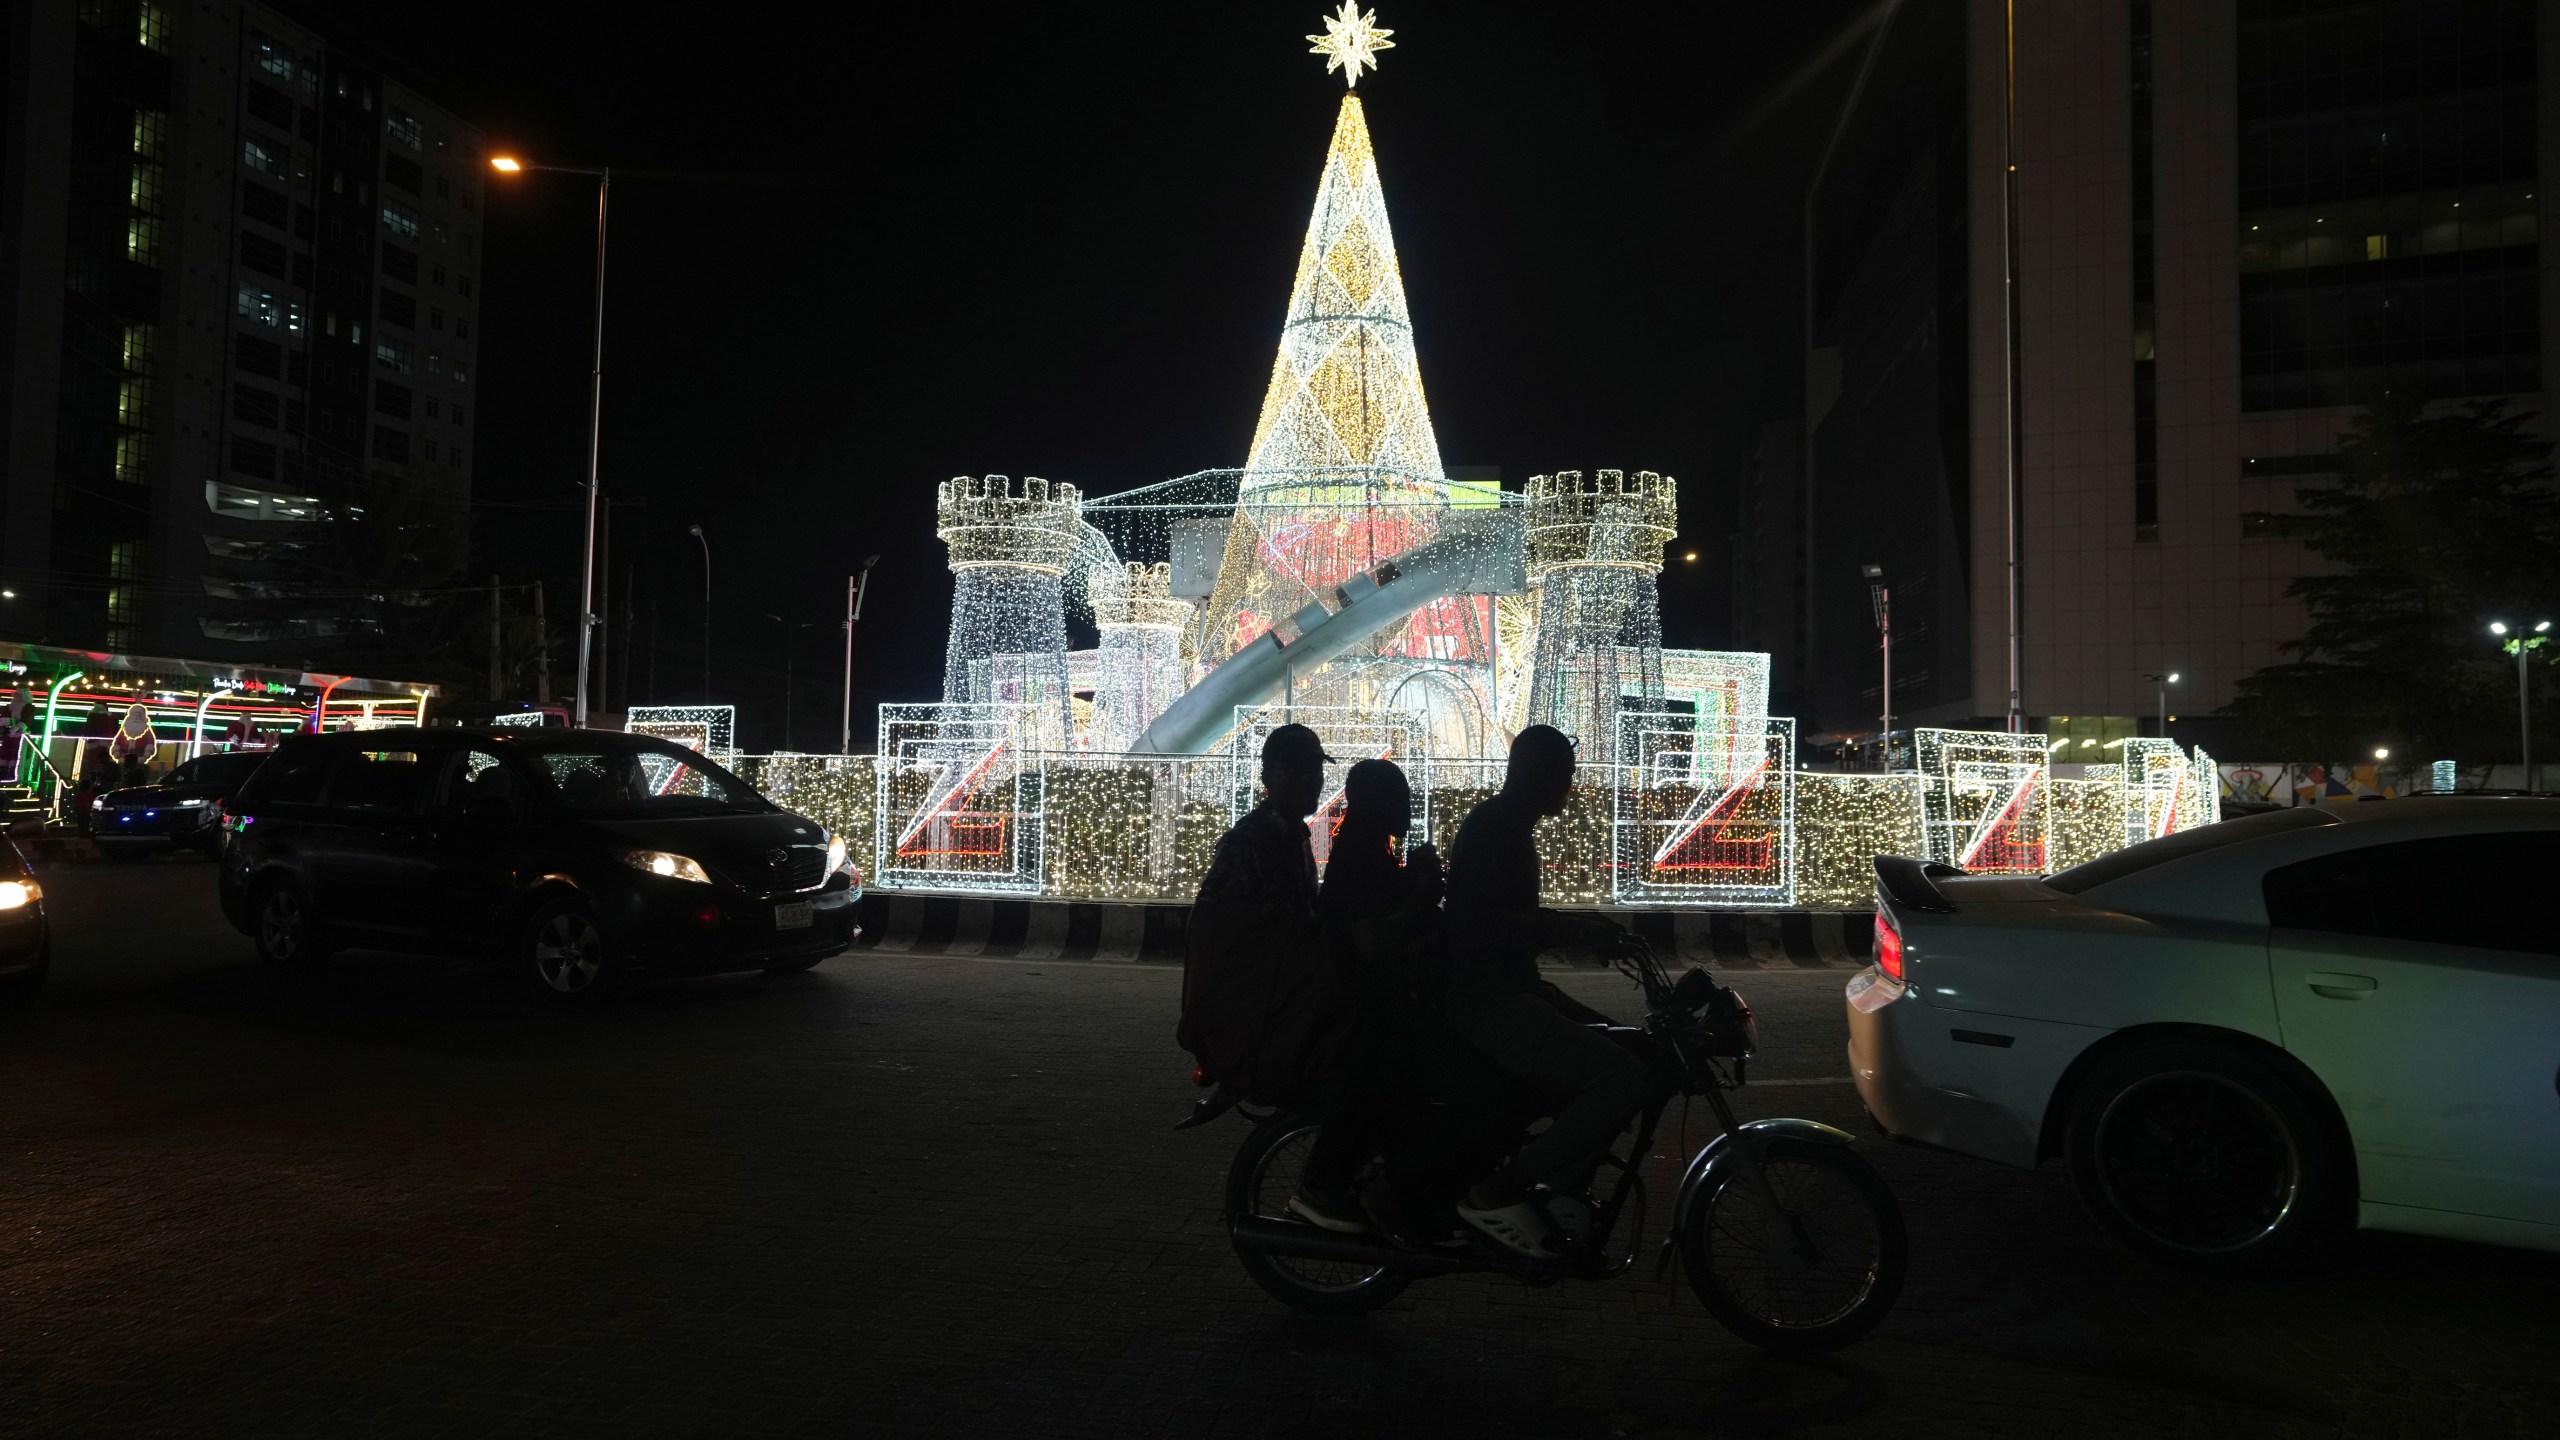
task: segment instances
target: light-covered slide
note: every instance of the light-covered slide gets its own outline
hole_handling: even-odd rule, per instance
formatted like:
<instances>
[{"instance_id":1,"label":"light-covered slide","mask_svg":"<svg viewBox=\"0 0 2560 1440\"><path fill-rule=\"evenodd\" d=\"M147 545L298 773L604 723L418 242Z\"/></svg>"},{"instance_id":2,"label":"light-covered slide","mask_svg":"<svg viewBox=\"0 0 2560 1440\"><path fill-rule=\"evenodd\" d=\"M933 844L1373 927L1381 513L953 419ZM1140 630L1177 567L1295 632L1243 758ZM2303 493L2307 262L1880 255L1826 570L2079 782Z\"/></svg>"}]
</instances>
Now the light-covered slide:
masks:
<instances>
[{"instance_id":1,"label":"light-covered slide","mask_svg":"<svg viewBox=\"0 0 2560 1440\"><path fill-rule=\"evenodd\" d=\"M1235 708L1264 704L1283 691L1293 675L1304 674L1342 655L1431 602L1451 595L1518 593L1526 589L1523 537L1518 515L1498 511L1450 513L1433 539L1350 578L1335 590L1333 611L1314 601L1292 616L1298 638L1285 642L1271 630L1223 661L1156 718L1132 746L1137 753L1200 755L1233 727Z\"/></svg>"}]
</instances>

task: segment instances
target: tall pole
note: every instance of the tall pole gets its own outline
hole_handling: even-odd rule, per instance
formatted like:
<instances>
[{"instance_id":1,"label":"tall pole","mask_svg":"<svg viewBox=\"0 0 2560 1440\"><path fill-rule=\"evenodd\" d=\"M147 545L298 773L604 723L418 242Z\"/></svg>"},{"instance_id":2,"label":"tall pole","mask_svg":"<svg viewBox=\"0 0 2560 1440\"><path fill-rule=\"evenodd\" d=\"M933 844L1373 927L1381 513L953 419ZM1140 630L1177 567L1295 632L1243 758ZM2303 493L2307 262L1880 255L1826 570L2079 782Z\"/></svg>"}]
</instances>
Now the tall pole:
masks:
<instances>
[{"instance_id":1,"label":"tall pole","mask_svg":"<svg viewBox=\"0 0 2560 1440\"><path fill-rule=\"evenodd\" d=\"M1890 696L1892 643L1890 625L1890 587L1880 590L1878 600L1878 618L1881 635L1882 661L1882 715L1881 720L1882 768L1890 771L1892 752L1891 737L1893 716Z\"/></svg>"},{"instance_id":2,"label":"tall pole","mask_svg":"<svg viewBox=\"0 0 2560 1440\"><path fill-rule=\"evenodd\" d=\"M2156 695L2159 732L2162 738L2168 738L2165 695L2166 679L2163 677L2156 680Z\"/></svg>"},{"instance_id":3,"label":"tall pole","mask_svg":"<svg viewBox=\"0 0 2560 1440\"><path fill-rule=\"evenodd\" d=\"M599 497L602 517L598 542L598 561L596 619L594 627L596 650L594 669L595 681L595 707L610 712L612 693L610 655L610 630L608 622L611 612L610 552L611 546L611 497Z\"/></svg>"},{"instance_id":4,"label":"tall pole","mask_svg":"<svg viewBox=\"0 0 2560 1440\"><path fill-rule=\"evenodd\" d=\"M792 646L790 631L786 630L786 697L784 750L793 750L794 682L794 669L796 657Z\"/></svg>"},{"instance_id":5,"label":"tall pole","mask_svg":"<svg viewBox=\"0 0 2560 1440\"><path fill-rule=\"evenodd\" d=\"M2002 205L2004 254L2003 317L2003 362L2006 409L2004 432L2005 570L2008 681L2007 728L2012 733L2023 733L2026 724L2022 703L2021 592L2019 529L2022 404L2020 367L2018 165L2015 0L2004 5L2004 84Z\"/></svg>"},{"instance_id":6,"label":"tall pole","mask_svg":"<svg viewBox=\"0 0 2560 1440\"><path fill-rule=\"evenodd\" d=\"M535 585L534 615L537 645L537 706L547 707L550 703L550 652L545 602L546 582L538 580Z\"/></svg>"},{"instance_id":7,"label":"tall pole","mask_svg":"<svg viewBox=\"0 0 2560 1440\"><path fill-rule=\"evenodd\" d=\"M703 597L703 703L711 704L711 562L707 539L700 524L689 525L689 532L702 545L704 585Z\"/></svg>"},{"instance_id":8,"label":"tall pole","mask_svg":"<svg viewBox=\"0 0 2560 1440\"><path fill-rule=\"evenodd\" d=\"M499 576L493 574L490 578L489 622L490 630L488 697L493 702L503 698L503 626L502 595Z\"/></svg>"},{"instance_id":9,"label":"tall pole","mask_svg":"<svg viewBox=\"0 0 2560 1440\"><path fill-rule=\"evenodd\" d=\"M597 559L598 480L607 227L610 168L599 170L594 341L591 380L591 408L586 487L586 530L579 611L578 671L575 690L575 725L582 728L588 723L590 662L594 629L599 620L594 609L594 588Z\"/></svg>"},{"instance_id":10,"label":"tall pole","mask_svg":"<svg viewBox=\"0 0 2560 1440\"><path fill-rule=\"evenodd\" d=\"M2529 795L2535 792L2535 777L2531 760L2529 684L2526 660L2529 647L2520 636L2514 643L2517 661L2520 725L2520 750L2525 791Z\"/></svg>"},{"instance_id":11,"label":"tall pole","mask_svg":"<svg viewBox=\"0 0 2560 1440\"><path fill-rule=\"evenodd\" d=\"M848 611L844 626L843 698L841 714L839 754L850 754L850 717L853 674L852 663L852 641L854 627L858 620L870 573L880 557L876 554L866 558L857 574L848 580Z\"/></svg>"}]
</instances>

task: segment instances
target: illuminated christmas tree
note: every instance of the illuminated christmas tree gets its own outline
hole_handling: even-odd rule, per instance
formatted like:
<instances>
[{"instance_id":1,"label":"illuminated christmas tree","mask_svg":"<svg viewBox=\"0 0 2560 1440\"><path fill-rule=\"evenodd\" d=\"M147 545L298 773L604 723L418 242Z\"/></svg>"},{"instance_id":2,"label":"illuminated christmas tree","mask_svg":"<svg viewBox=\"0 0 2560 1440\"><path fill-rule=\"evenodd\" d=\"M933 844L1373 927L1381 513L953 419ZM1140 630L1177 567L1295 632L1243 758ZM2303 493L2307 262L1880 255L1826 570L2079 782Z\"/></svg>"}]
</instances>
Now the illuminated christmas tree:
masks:
<instances>
[{"instance_id":1,"label":"illuminated christmas tree","mask_svg":"<svg viewBox=\"0 0 2560 1440\"><path fill-rule=\"evenodd\" d=\"M1243 473L1202 657L1213 665L1348 579L1432 537L1452 505L1492 504L1496 497L1447 483L1420 375L1413 329L1370 134L1356 93L1346 93L1338 113L1283 323L1281 339ZM1481 668L1491 653L1491 609L1479 596L1433 602L1367 648L1365 658ZM1346 3L1314 47L1354 84L1389 35ZM1353 662L1335 666L1329 703L1367 705L1410 678L1413 663L1381 667ZM1473 712L1479 730L1490 713L1490 677L1449 675L1465 694L1439 689Z\"/></svg>"}]
</instances>

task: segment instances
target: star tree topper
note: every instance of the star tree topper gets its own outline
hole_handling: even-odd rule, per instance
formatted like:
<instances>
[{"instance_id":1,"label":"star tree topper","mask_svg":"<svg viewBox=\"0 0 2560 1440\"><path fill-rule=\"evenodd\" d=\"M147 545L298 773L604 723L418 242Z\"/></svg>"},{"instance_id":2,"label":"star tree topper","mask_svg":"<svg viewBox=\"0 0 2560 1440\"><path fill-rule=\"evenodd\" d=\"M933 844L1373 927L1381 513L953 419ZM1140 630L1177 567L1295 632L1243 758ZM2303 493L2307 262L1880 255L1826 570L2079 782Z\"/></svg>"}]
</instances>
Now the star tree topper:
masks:
<instances>
[{"instance_id":1,"label":"star tree topper","mask_svg":"<svg viewBox=\"0 0 2560 1440\"><path fill-rule=\"evenodd\" d=\"M1396 47L1387 37L1395 32L1375 25L1375 10L1362 15L1351 0L1344 0L1337 15L1323 17L1326 34L1305 36L1314 43L1310 52L1328 57L1327 73L1342 69L1348 85L1355 88L1363 65L1372 70L1377 68L1376 51Z\"/></svg>"}]
</instances>

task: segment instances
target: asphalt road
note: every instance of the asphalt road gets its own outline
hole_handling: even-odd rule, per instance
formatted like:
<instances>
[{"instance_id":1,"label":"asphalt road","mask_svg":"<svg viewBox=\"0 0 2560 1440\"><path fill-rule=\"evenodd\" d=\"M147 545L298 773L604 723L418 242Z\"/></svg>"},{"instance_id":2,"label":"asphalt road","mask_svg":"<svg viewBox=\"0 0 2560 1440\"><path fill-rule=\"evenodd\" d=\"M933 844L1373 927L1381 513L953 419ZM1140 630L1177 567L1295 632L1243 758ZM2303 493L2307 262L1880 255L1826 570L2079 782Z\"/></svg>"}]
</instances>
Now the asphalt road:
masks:
<instances>
[{"instance_id":1,"label":"asphalt road","mask_svg":"<svg viewBox=\"0 0 2560 1440\"><path fill-rule=\"evenodd\" d=\"M2560 1258L2368 1235L2313 1277L2247 1285L2163 1274L2112 1249L2082 1216L2064 1178L1883 1145L1866 1146L1907 1204L1914 1268L1902 1305L1877 1335L1828 1364L1776 1363L1727 1338L1689 1297L1648 1279L1537 1291L1492 1278L1426 1282L1366 1322L1316 1323L1280 1310L1238 1270L1214 1224L1220 1178L1241 1124L1176 1135L1188 1064L1169 1041L1179 976L1153 967L855 955L793 977L742 976L633 988L589 1012L566 1012L468 964L350 955L298 984L268 978L213 910L209 867L179 862L48 871L59 940L55 986L0 1027L0 1435L1335 1435L2487 1436L2560 1434L2548 1359L2560 1346ZM1839 971L1742 975L1770 1042L1742 1108L1858 1123L1840 1056ZM1594 1004L1628 1006L1626 982L1593 973L1569 984Z\"/></svg>"}]
</instances>

